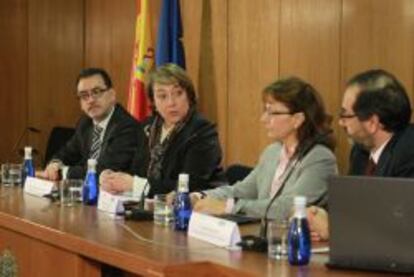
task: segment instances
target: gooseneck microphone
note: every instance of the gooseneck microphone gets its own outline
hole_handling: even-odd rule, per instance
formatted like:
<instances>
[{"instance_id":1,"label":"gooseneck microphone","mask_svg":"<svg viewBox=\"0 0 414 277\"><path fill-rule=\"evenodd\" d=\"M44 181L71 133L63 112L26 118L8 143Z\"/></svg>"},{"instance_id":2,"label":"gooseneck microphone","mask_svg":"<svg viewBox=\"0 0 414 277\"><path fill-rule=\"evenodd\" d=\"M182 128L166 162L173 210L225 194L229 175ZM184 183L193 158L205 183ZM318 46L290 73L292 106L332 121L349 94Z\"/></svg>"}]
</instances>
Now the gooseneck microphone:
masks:
<instances>
[{"instance_id":1,"label":"gooseneck microphone","mask_svg":"<svg viewBox=\"0 0 414 277\"><path fill-rule=\"evenodd\" d=\"M272 197L267 205L261 221L259 236L248 235L242 237L242 241L238 244L245 250L248 250L260 252L267 252L267 240L268 218L268 214L271 207L273 203L279 194L280 193L275 193ZM311 140L303 145L299 151L296 155L296 158L293 163L290 167L281 183L280 187L283 188L296 168L298 167L302 160L307 154L314 146L323 142L327 136L334 132L330 130L317 135Z\"/></svg>"},{"instance_id":2,"label":"gooseneck microphone","mask_svg":"<svg viewBox=\"0 0 414 277\"><path fill-rule=\"evenodd\" d=\"M148 178L143 187L143 190L140 196L140 201L137 207L125 211L125 219L140 221L154 220L153 219L153 211L145 210L145 200L146 196L145 192L148 186L149 186L149 183Z\"/></svg>"},{"instance_id":3,"label":"gooseneck microphone","mask_svg":"<svg viewBox=\"0 0 414 277\"><path fill-rule=\"evenodd\" d=\"M145 209L145 200L146 196L145 192L149 184L148 178L143 186L143 190L140 196L140 199L139 208L143 210Z\"/></svg>"},{"instance_id":4,"label":"gooseneck microphone","mask_svg":"<svg viewBox=\"0 0 414 277\"><path fill-rule=\"evenodd\" d=\"M25 127L22 132L18 138L18 139L14 145L13 146L9 156L9 159L11 159L12 155L16 153L18 149L18 148L21 143L23 139L26 135L28 131L35 133L39 133L42 132L38 129L34 127L30 126L26 127Z\"/></svg>"}]
</instances>

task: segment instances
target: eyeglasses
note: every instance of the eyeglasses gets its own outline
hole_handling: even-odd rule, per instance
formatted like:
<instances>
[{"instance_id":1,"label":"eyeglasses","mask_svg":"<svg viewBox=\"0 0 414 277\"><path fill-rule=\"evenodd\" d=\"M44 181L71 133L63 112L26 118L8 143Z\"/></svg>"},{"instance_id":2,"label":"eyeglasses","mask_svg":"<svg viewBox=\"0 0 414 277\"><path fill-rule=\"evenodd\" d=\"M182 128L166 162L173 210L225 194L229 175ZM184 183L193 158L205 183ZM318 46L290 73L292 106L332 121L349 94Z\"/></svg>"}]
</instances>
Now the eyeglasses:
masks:
<instances>
[{"instance_id":1,"label":"eyeglasses","mask_svg":"<svg viewBox=\"0 0 414 277\"><path fill-rule=\"evenodd\" d=\"M96 87L89 90L81 91L77 93L77 96L79 100L86 101L90 99L88 98L92 98L94 100L96 100L100 98L105 92L109 90L109 88L104 88Z\"/></svg>"},{"instance_id":2,"label":"eyeglasses","mask_svg":"<svg viewBox=\"0 0 414 277\"><path fill-rule=\"evenodd\" d=\"M343 112L339 112L338 115L339 119L348 119L353 118L357 116L356 114L346 114L346 113L342 111Z\"/></svg>"},{"instance_id":3,"label":"eyeglasses","mask_svg":"<svg viewBox=\"0 0 414 277\"><path fill-rule=\"evenodd\" d=\"M274 115L291 115L295 113L288 111L270 111L265 109L264 111L263 109L263 114L264 112L267 116Z\"/></svg>"}]
</instances>

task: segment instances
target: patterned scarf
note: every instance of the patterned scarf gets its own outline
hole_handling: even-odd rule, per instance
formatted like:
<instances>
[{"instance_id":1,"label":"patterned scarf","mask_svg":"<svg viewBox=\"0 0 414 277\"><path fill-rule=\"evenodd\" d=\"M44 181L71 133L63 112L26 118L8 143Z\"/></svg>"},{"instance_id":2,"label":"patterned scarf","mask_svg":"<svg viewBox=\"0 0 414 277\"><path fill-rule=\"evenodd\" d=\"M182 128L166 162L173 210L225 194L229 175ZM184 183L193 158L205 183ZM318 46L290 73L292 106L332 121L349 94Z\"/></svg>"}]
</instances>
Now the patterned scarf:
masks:
<instances>
[{"instance_id":1,"label":"patterned scarf","mask_svg":"<svg viewBox=\"0 0 414 277\"><path fill-rule=\"evenodd\" d=\"M166 153L171 143L177 135L187 124L189 120L196 110L192 106L188 112L186 116L181 121L177 123L161 143L160 138L162 132L162 128L164 121L162 117L157 113L153 122L149 128L149 139L150 159L147 174L147 178L153 178L157 180L161 179L161 175L162 165Z\"/></svg>"}]
</instances>

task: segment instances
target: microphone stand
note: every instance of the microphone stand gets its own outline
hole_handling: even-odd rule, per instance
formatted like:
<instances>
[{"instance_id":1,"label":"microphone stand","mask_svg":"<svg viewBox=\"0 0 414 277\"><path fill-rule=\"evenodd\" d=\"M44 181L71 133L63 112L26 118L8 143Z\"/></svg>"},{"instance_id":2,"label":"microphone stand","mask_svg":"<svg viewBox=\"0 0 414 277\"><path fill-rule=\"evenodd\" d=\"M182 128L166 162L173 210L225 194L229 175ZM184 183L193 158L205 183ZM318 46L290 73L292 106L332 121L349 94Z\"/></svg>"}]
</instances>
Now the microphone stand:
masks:
<instances>
[{"instance_id":1,"label":"microphone stand","mask_svg":"<svg viewBox=\"0 0 414 277\"><path fill-rule=\"evenodd\" d=\"M260 252L267 252L267 236L268 220L267 216L271 206L279 194L277 192L270 200L266 207L265 212L261 220L259 236L249 235L242 237L242 241L238 244L243 248L241 249L245 250ZM283 188L285 184L288 180L295 169L300 160L299 157L295 162L290 168L288 172L282 182L280 187Z\"/></svg>"},{"instance_id":2,"label":"microphone stand","mask_svg":"<svg viewBox=\"0 0 414 277\"><path fill-rule=\"evenodd\" d=\"M267 216L271 206L279 194L277 193L273 195L266 207L265 212L261 220L261 224L260 229L259 236L248 235L242 237L242 241L238 245L242 247L243 250L247 250L259 252L267 252L267 238L268 220ZM295 169L296 169L298 165L310 150L324 138L333 131L328 131L328 132L321 134L309 143L303 147L301 151L297 154L297 158L290 168L284 179L282 181L280 187L283 188L286 183Z\"/></svg>"},{"instance_id":3,"label":"microphone stand","mask_svg":"<svg viewBox=\"0 0 414 277\"><path fill-rule=\"evenodd\" d=\"M143 190L140 197L140 201L138 207L125 211L125 219L136 220L138 221L153 220L153 212L148 210L145 210L145 191L147 187L149 184L148 180L147 180L143 188Z\"/></svg>"},{"instance_id":4,"label":"microphone stand","mask_svg":"<svg viewBox=\"0 0 414 277\"><path fill-rule=\"evenodd\" d=\"M21 143L23 139L26 135L28 131L36 133L40 133L40 130L34 127L29 126L29 127L24 128L22 133L20 135L17 141L16 142L13 146L9 156L9 159L11 159L11 157L14 153L18 152L17 149L18 147ZM20 154L19 152L18 154Z\"/></svg>"}]
</instances>

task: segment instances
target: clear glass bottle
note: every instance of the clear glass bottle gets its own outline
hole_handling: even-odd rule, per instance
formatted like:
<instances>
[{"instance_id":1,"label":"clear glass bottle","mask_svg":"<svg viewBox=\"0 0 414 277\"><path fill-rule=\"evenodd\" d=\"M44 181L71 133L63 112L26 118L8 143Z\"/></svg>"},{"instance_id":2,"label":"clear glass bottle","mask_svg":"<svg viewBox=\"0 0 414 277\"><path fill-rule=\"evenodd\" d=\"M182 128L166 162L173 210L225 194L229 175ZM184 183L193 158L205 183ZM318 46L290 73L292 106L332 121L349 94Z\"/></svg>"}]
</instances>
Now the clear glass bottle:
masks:
<instances>
[{"instance_id":1,"label":"clear glass bottle","mask_svg":"<svg viewBox=\"0 0 414 277\"><path fill-rule=\"evenodd\" d=\"M84 181L82 195L83 199L83 203L87 205L96 205L98 200L99 193L98 180L96 171L96 167L97 163L96 159L89 159L87 163L88 164L88 168L85 180Z\"/></svg>"},{"instance_id":2,"label":"clear glass bottle","mask_svg":"<svg viewBox=\"0 0 414 277\"><path fill-rule=\"evenodd\" d=\"M291 265L305 265L309 263L311 255L311 244L310 231L308 221L306 215L306 197L302 196L296 196L294 199L294 215L291 221L289 229L288 240L288 260Z\"/></svg>"},{"instance_id":3,"label":"clear glass bottle","mask_svg":"<svg viewBox=\"0 0 414 277\"><path fill-rule=\"evenodd\" d=\"M26 184L25 183L26 177L31 176L29 177L34 177L35 175L34 166L32 156L32 147L28 146L27 146L25 147L24 148L24 159L23 164L22 181L22 185Z\"/></svg>"},{"instance_id":4,"label":"clear glass bottle","mask_svg":"<svg viewBox=\"0 0 414 277\"><path fill-rule=\"evenodd\" d=\"M191 203L189 193L189 174L179 174L177 193L174 205L175 223L175 230L185 231L187 230L192 211Z\"/></svg>"}]
</instances>

